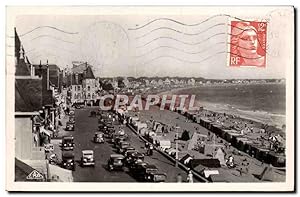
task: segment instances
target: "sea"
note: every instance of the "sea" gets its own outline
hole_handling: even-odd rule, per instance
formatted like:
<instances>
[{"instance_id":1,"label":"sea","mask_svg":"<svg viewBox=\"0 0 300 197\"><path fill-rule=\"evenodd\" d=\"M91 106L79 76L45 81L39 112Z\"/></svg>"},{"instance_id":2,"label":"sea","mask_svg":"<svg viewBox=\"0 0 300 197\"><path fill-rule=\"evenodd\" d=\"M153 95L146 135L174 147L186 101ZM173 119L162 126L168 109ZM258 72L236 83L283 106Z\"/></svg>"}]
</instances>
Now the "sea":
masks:
<instances>
[{"instance_id":1,"label":"sea","mask_svg":"<svg viewBox=\"0 0 300 197\"><path fill-rule=\"evenodd\" d=\"M178 90L175 94L186 94L190 95L192 94L196 96L197 105L203 106L211 110L230 113L242 116L243 117L267 123L274 124L278 126L282 126L285 122L286 104L286 88L285 84L273 83L266 83L264 84L239 84L200 86L192 88Z\"/></svg>"}]
</instances>

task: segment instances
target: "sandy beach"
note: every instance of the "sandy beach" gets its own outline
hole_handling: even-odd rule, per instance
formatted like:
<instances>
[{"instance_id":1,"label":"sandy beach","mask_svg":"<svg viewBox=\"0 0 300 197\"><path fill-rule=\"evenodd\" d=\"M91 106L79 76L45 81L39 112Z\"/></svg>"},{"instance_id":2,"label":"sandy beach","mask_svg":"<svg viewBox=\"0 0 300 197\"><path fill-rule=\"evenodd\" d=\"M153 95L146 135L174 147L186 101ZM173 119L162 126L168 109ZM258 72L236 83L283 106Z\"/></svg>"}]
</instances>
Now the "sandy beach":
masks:
<instances>
[{"instance_id":1,"label":"sandy beach","mask_svg":"<svg viewBox=\"0 0 300 197\"><path fill-rule=\"evenodd\" d=\"M204 101L200 101L196 96L196 100L194 106L201 107L203 107L208 110L221 113L225 113L234 115L247 119L266 124L274 126L278 128L282 128L282 126L286 124L286 118L285 114L270 113L270 112L259 110L252 111L250 110L243 110L231 105L222 103L215 103ZM182 88L176 88L171 90L165 91L160 92L159 95L175 95L182 91L187 89L191 89L191 87L184 87Z\"/></svg>"}]
</instances>

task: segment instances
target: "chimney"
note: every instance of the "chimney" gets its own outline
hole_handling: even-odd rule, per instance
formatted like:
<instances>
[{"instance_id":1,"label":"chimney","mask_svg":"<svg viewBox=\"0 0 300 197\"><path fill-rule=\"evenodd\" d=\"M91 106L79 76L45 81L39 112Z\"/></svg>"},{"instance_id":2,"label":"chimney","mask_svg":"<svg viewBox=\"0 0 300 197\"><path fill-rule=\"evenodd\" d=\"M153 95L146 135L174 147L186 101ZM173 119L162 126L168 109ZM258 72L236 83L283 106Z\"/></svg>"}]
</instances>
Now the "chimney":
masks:
<instances>
[{"instance_id":1,"label":"chimney","mask_svg":"<svg viewBox=\"0 0 300 197\"><path fill-rule=\"evenodd\" d=\"M40 59L39 70L39 77L43 76L42 75L42 68L41 61Z\"/></svg>"},{"instance_id":2,"label":"chimney","mask_svg":"<svg viewBox=\"0 0 300 197\"><path fill-rule=\"evenodd\" d=\"M48 59L47 61L47 65L46 63L47 71L47 90L51 89L49 87L49 70Z\"/></svg>"}]
</instances>

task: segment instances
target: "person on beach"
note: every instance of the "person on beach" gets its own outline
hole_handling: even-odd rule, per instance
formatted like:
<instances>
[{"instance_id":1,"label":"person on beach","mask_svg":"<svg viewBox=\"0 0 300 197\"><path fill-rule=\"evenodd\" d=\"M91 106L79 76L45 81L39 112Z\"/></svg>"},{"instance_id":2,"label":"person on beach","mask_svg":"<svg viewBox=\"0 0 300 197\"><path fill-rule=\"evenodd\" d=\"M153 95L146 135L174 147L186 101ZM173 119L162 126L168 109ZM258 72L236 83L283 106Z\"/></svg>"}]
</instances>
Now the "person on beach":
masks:
<instances>
[{"instance_id":1,"label":"person on beach","mask_svg":"<svg viewBox=\"0 0 300 197\"><path fill-rule=\"evenodd\" d=\"M182 181L182 177L180 173L179 172L176 178L176 182L178 183L181 183Z\"/></svg>"},{"instance_id":2,"label":"person on beach","mask_svg":"<svg viewBox=\"0 0 300 197\"><path fill-rule=\"evenodd\" d=\"M189 170L187 178L187 182L189 183L193 183L193 175L191 170Z\"/></svg>"}]
</instances>

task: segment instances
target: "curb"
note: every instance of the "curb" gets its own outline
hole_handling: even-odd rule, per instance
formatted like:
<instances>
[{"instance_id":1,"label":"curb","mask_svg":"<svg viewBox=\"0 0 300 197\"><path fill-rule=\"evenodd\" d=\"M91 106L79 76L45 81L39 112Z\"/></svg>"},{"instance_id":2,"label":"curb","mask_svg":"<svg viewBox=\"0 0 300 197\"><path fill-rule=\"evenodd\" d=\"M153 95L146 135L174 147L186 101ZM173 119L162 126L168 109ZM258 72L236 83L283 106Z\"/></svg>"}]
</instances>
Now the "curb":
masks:
<instances>
[{"instance_id":1,"label":"curb","mask_svg":"<svg viewBox=\"0 0 300 197\"><path fill-rule=\"evenodd\" d=\"M150 142L140 135L138 133L130 124L126 124L128 128L129 128L141 139L145 142L147 142L153 145L154 149L161 154L171 161L175 163L177 161L174 158L162 151L155 146ZM202 176L197 172L193 170L192 171L193 175L201 182L206 182L204 183L210 182L210 181L206 179L206 178ZM178 165L179 167L187 172L189 168L185 166L185 165L178 161Z\"/></svg>"}]
</instances>

